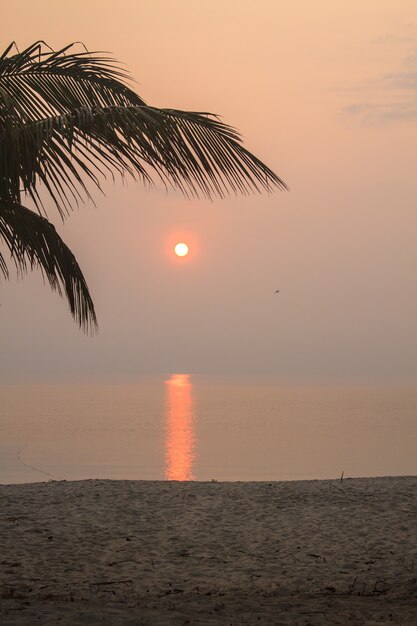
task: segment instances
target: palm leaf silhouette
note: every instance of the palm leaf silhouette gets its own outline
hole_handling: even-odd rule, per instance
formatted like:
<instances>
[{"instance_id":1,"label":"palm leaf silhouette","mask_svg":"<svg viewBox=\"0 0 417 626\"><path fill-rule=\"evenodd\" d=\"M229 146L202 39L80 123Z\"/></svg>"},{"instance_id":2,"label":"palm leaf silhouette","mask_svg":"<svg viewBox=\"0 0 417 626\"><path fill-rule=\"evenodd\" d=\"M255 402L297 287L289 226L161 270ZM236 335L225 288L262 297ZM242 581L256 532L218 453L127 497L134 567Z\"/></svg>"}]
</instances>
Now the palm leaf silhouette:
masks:
<instances>
[{"instance_id":1,"label":"palm leaf silhouette","mask_svg":"<svg viewBox=\"0 0 417 626\"><path fill-rule=\"evenodd\" d=\"M39 267L53 290L57 290L59 294L65 293L72 314L81 327L92 330L96 328L97 322L93 303L84 277L72 252L64 243L53 226L47 219L20 205L4 205L0 202L0 235L8 248L19 272L24 273L28 268ZM7 268L2 267L3 273L7 276Z\"/></svg>"},{"instance_id":2,"label":"palm leaf silhouette","mask_svg":"<svg viewBox=\"0 0 417 626\"><path fill-rule=\"evenodd\" d=\"M42 42L37 42L21 52L15 52L14 44L10 45L0 57L0 209L17 229L17 217L22 210L22 221L27 224L27 213L22 204L22 196L30 196L40 214L46 215L44 195L39 191L43 187L64 219L74 205L91 198L89 183L100 190L102 178L127 175L152 186L156 179L190 197L223 197L228 194L269 191L274 188L285 189L286 185L277 175L244 147L237 131L210 113L161 109L149 106L129 87L129 75L109 56L78 49L73 43L58 51L51 50ZM42 267L52 287L62 284L73 315L83 329L95 323L94 307L78 265L66 264L68 276L62 272L62 255L58 264L52 256L64 245L60 238L56 246L48 246L50 258L34 253L33 257L18 254L15 248L8 248L21 270L27 267L22 260L32 258ZM0 256L0 271L7 277L8 273L4 257ZM54 231L49 231L50 242Z\"/></svg>"}]
</instances>

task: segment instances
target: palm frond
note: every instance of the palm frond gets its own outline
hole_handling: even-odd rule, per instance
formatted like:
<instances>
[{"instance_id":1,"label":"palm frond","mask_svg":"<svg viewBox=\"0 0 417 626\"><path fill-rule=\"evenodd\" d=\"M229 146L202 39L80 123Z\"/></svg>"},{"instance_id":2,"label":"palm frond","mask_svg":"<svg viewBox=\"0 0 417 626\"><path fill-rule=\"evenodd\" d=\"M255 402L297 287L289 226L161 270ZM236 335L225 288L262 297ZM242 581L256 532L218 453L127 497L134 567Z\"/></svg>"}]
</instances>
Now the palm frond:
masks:
<instances>
[{"instance_id":1,"label":"palm frond","mask_svg":"<svg viewBox=\"0 0 417 626\"><path fill-rule=\"evenodd\" d=\"M152 171L167 184L173 185L187 195L223 196L230 192L243 193L286 187L285 183L258 159L244 148L237 132L213 115L149 107L128 85L129 75L110 57L78 50L74 43L54 52L42 42L37 42L21 52L11 55L13 44L0 56L0 136L2 159L7 161L0 176L0 198L11 191L13 201L20 202L21 189L31 195L39 209L38 180L45 185L63 217L73 202L82 197L90 197L85 183L89 179L100 188L99 175L128 174L147 182L152 180ZM16 176L19 162L22 167Z\"/></svg>"},{"instance_id":2,"label":"palm frond","mask_svg":"<svg viewBox=\"0 0 417 626\"><path fill-rule=\"evenodd\" d=\"M19 53L12 43L0 57L0 238L4 239L19 272L38 265L53 289L66 296L74 317L82 328L96 328L94 307L84 278L74 256L42 213L41 185L46 189L63 218L75 203L90 197L89 183L101 189L101 178L128 175L151 185L156 178L190 196L222 197L228 194L287 188L283 180L244 147L237 131L210 113L188 112L150 107L130 87L130 76L106 53L90 53L71 44L55 52L43 42L37 42ZM31 196L40 216L22 205L22 194ZM0 253L0 273L8 278L8 266Z\"/></svg>"},{"instance_id":3,"label":"palm frond","mask_svg":"<svg viewBox=\"0 0 417 626\"><path fill-rule=\"evenodd\" d=\"M58 51L52 51L42 42L36 42L22 52L10 55L13 46L9 46L0 58L0 97L8 98L9 110L18 118L25 122L40 120L84 107L101 106L142 106L146 103L128 86L129 76L112 58L96 53L92 54L87 51L77 52L77 44L71 44Z\"/></svg>"},{"instance_id":4,"label":"palm frond","mask_svg":"<svg viewBox=\"0 0 417 626\"><path fill-rule=\"evenodd\" d=\"M9 278L9 273L6 261L5 261L3 256L0 252L0 271L4 278L7 279Z\"/></svg>"},{"instance_id":5,"label":"palm frond","mask_svg":"<svg viewBox=\"0 0 417 626\"><path fill-rule=\"evenodd\" d=\"M97 321L93 303L84 277L74 255L58 234L54 226L45 218L18 204L0 203L0 235L7 247L18 271L23 273L34 267L39 267L53 290L57 291L61 296L65 294L72 314L79 326L87 331L94 331L97 327ZM0 267L7 277L8 271L4 259L0 255Z\"/></svg>"},{"instance_id":6,"label":"palm frond","mask_svg":"<svg viewBox=\"0 0 417 626\"><path fill-rule=\"evenodd\" d=\"M94 107L78 108L69 113L30 123L17 125L0 132L0 199L3 191L11 195L14 202L20 202L21 188L38 202L37 182L43 182L63 216L69 210L73 200L89 194L86 184L87 178L100 188L99 176L114 172L125 173L146 182L152 182L152 172L167 184L177 188L187 195L224 196L230 192L247 194L252 191L270 190L274 187L286 188L285 183L270 169L243 147L237 132L214 116L206 113L187 112L143 106L139 107Z\"/></svg>"}]
</instances>

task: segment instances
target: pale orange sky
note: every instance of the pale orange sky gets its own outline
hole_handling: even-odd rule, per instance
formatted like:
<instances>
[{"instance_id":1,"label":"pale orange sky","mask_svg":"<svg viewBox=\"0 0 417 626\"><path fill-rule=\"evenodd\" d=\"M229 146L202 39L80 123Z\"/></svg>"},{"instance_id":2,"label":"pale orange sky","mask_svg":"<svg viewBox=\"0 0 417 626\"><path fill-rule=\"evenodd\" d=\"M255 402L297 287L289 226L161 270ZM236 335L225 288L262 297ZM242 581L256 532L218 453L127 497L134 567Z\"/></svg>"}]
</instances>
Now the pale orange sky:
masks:
<instances>
[{"instance_id":1,"label":"pale orange sky","mask_svg":"<svg viewBox=\"0 0 417 626\"><path fill-rule=\"evenodd\" d=\"M13 381L134 377L144 373L271 374L280 380L386 382L408 383L415 380L417 365L417 291L416 287L417 249L417 6L415 1L292 1L176 0L71 2L71 6L42 1L6 5L2 10L2 48L15 39L20 49L41 38L56 49L72 41L83 41L90 50L109 50L130 69L140 94L152 105L215 112L241 131L247 147L268 164L289 184L291 192L214 201L189 201L160 189L145 192L138 184L104 184L106 198L95 194L96 206L84 205L62 227L52 207L50 216L82 265L96 304L101 332L94 339L84 336L73 323L65 302L43 285L39 273L1 286L0 339L2 350L0 380ZM186 263L177 263L166 251L177 239L191 243L191 253Z\"/></svg>"}]
</instances>

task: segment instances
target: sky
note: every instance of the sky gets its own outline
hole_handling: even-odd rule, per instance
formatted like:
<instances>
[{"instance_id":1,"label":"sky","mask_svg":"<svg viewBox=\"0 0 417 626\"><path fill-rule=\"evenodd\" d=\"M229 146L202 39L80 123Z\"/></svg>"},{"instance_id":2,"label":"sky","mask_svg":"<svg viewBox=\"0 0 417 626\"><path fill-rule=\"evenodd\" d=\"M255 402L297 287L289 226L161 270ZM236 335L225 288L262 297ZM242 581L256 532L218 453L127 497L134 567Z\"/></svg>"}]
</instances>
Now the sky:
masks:
<instances>
[{"instance_id":1,"label":"sky","mask_svg":"<svg viewBox=\"0 0 417 626\"><path fill-rule=\"evenodd\" d=\"M159 187L147 190L133 181L103 181L104 196L94 191L96 207L90 202L75 210L63 225L50 200L46 207L51 220L82 266L95 302L100 331L93 338L82 333L72 319L66 302L44 285L39 272L0 284L0 382L121 381L159 374L183 373L214 376L272 377L275 381L312 383L415 384L417 369L417 244L417 5L414 0L315 0L170 0L72 1L70 6L50 1L8 3L2 8L1 49L14 40L21 49L40 38L56 49L78 40L90 50L110 51L137 80L136 91L152 106L213 112L241 131L245 145L288 183L290 191L215 200L190 200ZM190 255L180 262L171 250L179 240L190 244Z\"/></svg>"}]
</instances>

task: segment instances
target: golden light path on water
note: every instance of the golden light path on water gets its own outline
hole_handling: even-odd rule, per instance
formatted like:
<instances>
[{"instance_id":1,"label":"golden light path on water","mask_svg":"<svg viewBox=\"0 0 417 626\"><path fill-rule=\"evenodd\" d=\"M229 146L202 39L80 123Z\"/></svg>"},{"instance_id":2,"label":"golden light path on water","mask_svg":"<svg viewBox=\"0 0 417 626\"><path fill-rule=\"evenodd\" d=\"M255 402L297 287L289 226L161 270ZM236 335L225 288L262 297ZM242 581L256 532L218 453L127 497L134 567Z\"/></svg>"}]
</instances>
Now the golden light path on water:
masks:
<instances>
[{"instance_id":1,"label":"golden light path on water","mask_svg":"<svg viewBox=\"0 0 417 626\"><path fill-rule=\"evenodd\" d=\"M195 442L193 419L193 409L192 386L189 374L173 374L166 382L166 400L167 404L165 438L165 479L183 481L194 480L193 467L195 456L194 452Z\"/></svg>"}]
</instances>

